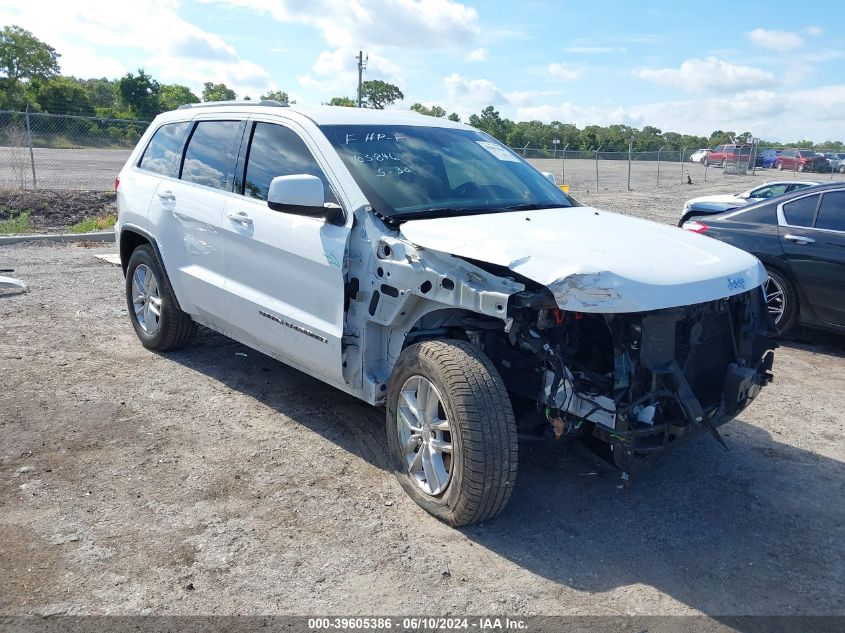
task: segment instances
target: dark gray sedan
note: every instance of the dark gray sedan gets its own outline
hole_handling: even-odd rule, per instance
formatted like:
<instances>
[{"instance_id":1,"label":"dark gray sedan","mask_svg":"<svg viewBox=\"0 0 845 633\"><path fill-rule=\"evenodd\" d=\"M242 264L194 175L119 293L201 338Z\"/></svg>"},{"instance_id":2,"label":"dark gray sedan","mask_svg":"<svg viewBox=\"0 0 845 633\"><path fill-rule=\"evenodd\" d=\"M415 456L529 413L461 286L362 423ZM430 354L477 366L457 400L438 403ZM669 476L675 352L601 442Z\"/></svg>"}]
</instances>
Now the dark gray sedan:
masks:
<instances>
[{"instance_id":1,"label":"dark gray sedan","mask_svg":"<svg viewBox=\"0 0 845 633\"><path fill-rule=\"evenodd\" d=\"M768 308L778 331L783 334L800 324L845 332L845 183L839 182L811 187L776 198L684 222L682 228L723 241L751 253L761 260L769 274L765 289Z\"/></svg>"}]
</instances>

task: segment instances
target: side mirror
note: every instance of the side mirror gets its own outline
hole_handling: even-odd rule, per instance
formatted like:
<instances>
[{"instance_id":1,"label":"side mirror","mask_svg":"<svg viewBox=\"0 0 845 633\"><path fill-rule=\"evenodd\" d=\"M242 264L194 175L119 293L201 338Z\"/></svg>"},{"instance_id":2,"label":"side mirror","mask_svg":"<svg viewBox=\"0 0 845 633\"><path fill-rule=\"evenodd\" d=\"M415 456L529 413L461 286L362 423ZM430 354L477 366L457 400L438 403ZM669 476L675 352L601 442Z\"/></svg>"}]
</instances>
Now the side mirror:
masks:
<instances>
[{"instance_id":1,"label":"side mirror","mask_svg":"<svg viewBox=\"0 0 845 633\"><path fill-rule=\"evenodd\" d=\"M557 185L556 175L550 172L541 172L542 175L552 183L552 184Z\"/></svg>"},{"instance_id":2,"label":"side mirror","mask_svg":"<svg viewBox=\"0 0 845 633\"><path fill-rule=\"evenodd\" d=\"M305 174L295 174L297 175L278 176L272 179L268 192L267 204L270 209L281 212L312 217L324 217L331 222L335 222L343 217L342 209L336 205L326 205L325 200L325 190L322 180L316 176Z\"/></svg>"}]
</instances>

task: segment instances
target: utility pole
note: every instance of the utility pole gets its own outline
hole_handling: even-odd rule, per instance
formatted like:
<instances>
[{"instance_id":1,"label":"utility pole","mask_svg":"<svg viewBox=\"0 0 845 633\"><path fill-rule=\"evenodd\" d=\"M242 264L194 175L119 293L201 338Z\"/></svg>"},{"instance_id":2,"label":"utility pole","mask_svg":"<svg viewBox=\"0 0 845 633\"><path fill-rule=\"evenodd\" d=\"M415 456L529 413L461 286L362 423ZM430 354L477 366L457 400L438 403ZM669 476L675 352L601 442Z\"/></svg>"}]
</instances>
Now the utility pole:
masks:
<instances>
[{"instance_id":1,"label":"utility pole","mask_svg":"<svg viewBox=\"0 0 845 633\"><path fill-rule=\"evenodd\" d=\"M363 107L362 103L363 99L362 88L362 76L363 72L366 68L368 59L368 54L366 58L364 56L363 51L359 51L359 56L356 58L358 62L358 92L357 107L359 108Z\"/></svg>"}]
</instances>

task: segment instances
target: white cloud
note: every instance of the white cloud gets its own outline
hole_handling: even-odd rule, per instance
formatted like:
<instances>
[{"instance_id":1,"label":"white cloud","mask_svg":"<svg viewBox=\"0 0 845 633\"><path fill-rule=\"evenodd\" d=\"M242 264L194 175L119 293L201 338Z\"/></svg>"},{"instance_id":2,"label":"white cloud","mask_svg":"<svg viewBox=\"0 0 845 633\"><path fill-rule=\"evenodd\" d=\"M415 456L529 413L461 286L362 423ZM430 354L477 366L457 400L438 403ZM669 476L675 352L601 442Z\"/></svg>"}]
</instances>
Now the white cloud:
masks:
<instances>
[{"instance_id":1,"label":"white cloud","mask_svg":"<svg viewBox=\"0 0 845 633\"><path fill-rule=\"evenodd\" d=\"M809 26L804 29L804 32L808 35L814 37L821 35L825 31L821 28L816 26Z\"/></svg>"},{"instance_id":2,"label":"white cloud","mask_svg":"<svg viewBox=\"0 0 845 633\"><path fill-rule=\"evenodd\" d=\"M634 126L653 125L665 130L708 136L714 130L719 129L740 132L749 131L768 140L785 141L808 138L817 141L845 138L845 119L840 115L845 109L845 85L833 85L815 89L783 92L756 90L685 100L648 103L627 107L593 107L564 102L560 104L518 108L515 120L540 120L548 122L556 120L581 126L593 124L605 125L620 123Z\"/></svg>"},{"instance_id":3,"label":"white cloud","mask_svg":"<svg viewBox=\"0 0 845 633\"><path fill-rule=\"evenodd\" d=\"M476 112L481 108L491 105L497 106L508 103L506 98L493 82L486 79L467 79L456 73L454 73L444 78L443 83L447 94L446 101L449 105L448 109L457 111L463 117Z\"/></svg>"},{"instance_id":4,"label":"white cloud","mask_svg":"<svg viewBox=\"0 0 845 633\"><path fill-rule=\"evenodd\" d=\"M489 51L484 48L479 48L470 52L467 57L467 60L473 62L482 62L486 61L489 57Z\"/></svg>"},{"instance_id":5,"label":"white cloud","mask_svg":"<svg viewBox=\"0 0 845 633\"><path fill-rule=\"evenodd\" d=\"M547 67L548 74L557 79L568 81L578 79L582 74L580 70L561 63L550 63Z\"/></svg>"},{"instance_id":6,"label":"white cloud","mask_svg":"<svg viewBox=\"0 0 845 633\"><path fill-rule=\"evenodd\" d=\"M516 91L505 93L505 97L508 103L517 107L528 107L536 105L543 97L556 96L563 93L559 90L530 90L526 91Z\"/></svg>"},{"instance_id":7,"label":"white cloud","mask_svg":"<svg viewBox=\"0 0 845 633\"><path fill-rule=\"evenodd\" d=\"M670 68L655 69L645 68L632 71L635 77L661 84L679 87L690 92L705 92L713 90L749 90L759 88L770 87L777 82L771 73L749 66L736 64L713 57L703 59L693 58L685 60L678 69Z\"/></svg>"},{"instance_id":8,"label":"white cloud","mask_svg":"<svg viewBox=\"0 0 845 633\"><path fill-rule=\"evenodd\" d=\"M278 21L305 24L317 28L326 42L337 47L385 47L389 46L418 48L457 47L476 38L479 32L478 12L473 8L452 0L427 0L423 2L415 0L312 0L305 2L298 0L205 0L211 3L248 9L258 13L265 14Z\"/></svg>"},{"instance_id":9,"label":"white cloud","mask_svg":"<svg viewBox=\"0 0 845 633\"><path fill-rule=\"evenodd\" d=\"M755 45L777 51L787 52L801 47L804 43L803 38L796 33L785 31L769 30L758 28L748 33L748 37Z\"/></svg>"},{"instance_id":10,"label":"white cloud","mask_svg":"<svg viewBox=\"0 0 845 633\"><path fill-rule=\"evenodd\" d=\"M0 8L0 22L19 24L62 53L59 61L62 72L86 78L104 76L113 78L141 67L164 83L185 83L199 94L204 81L224 82L240 95L250 92L254 95L270 86L268 73L258 64L240 57L235 48L213 33L208 32L180 17L176 0L147 0L141 7L134 3L109 0L75 0L71 2L51 0L47 2L4 3ZM121 60L98 52L103 47L121 48Z\"/></svg>"}]
</instances>

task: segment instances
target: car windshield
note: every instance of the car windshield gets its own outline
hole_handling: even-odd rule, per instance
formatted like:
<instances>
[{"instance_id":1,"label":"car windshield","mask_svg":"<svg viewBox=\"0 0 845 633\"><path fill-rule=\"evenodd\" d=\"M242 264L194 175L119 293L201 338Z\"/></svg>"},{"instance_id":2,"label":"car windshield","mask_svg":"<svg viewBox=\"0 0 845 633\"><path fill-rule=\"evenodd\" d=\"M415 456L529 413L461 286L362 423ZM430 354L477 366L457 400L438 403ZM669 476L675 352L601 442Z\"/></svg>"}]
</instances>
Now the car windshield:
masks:
<instances>
[{"instance_id":1,"label":"car windshield","mask_svg":"<svg viewBox=\"0 0 845 633\"><path fill-rule=\"evenodd\" d=\"M573 206L572 201L555 185L517 155L491 137L474 130L420 126L322 125L322 129L377 212L393 219L462 215Z\"/></svg>"}]
</instances>

